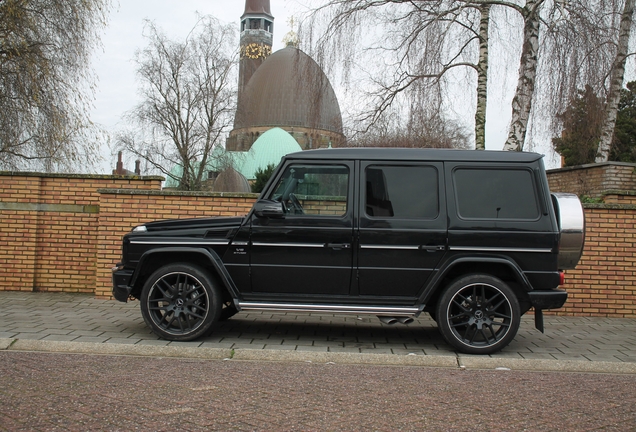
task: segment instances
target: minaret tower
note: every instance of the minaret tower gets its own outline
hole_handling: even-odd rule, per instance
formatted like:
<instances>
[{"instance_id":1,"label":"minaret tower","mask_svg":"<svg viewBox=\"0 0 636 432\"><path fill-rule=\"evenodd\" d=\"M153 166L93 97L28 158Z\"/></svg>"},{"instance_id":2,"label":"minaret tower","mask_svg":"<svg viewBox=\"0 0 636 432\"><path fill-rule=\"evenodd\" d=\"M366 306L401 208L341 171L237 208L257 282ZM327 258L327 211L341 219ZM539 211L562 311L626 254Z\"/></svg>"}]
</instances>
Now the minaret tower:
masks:
<instances>
[{"instance_id":1,"label":"minaret tower","mask_svg":"<svg viewBox=\"0 0 636 432\"><path fill-rule=\"evenodd\" d=\"M274 18L271 13L270 6L270 0L246 0L245 10L241 18L240 47L240 54L238 96L240 101L242 92L255 71L272 52L273 30L273 26Z\"/></svg>"}]
</instances>

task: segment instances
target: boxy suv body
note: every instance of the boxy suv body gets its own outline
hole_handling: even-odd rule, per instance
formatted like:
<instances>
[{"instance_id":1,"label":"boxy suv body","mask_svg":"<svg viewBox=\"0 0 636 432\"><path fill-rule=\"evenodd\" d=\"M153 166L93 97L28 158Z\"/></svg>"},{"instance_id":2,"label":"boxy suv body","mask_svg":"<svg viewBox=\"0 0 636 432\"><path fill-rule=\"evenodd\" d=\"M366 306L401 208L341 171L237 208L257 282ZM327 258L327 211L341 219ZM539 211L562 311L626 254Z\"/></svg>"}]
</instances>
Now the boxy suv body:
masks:
<instances>
[{"instance_id":1,"label":"boxy suv body","mask_svg":"<svg viewBox=\"0 0 636 432\"><path fill-rule=\"evenodd\" d=\"M327 149L296 153L285 156L250 212L244 217L187 219L151 222L135 228L124 237L122 261L113 270L113 294L117 300L139 299L144 320L162 339L192 340L211 331L215 322L243 310L329 312L378 315L385 323L407 323L424 311L432 315L445 339L460 352L483 354L499 351L513 339L520 324L520 316L534 306L537 327L543 332L542 310L562 307L568 294L557 287L563 283L563 269L573 268L581 256L584 234L584 215L576 195L550 194L541 155L532 153L419 149Z\"/></svg>"}]
</instances>

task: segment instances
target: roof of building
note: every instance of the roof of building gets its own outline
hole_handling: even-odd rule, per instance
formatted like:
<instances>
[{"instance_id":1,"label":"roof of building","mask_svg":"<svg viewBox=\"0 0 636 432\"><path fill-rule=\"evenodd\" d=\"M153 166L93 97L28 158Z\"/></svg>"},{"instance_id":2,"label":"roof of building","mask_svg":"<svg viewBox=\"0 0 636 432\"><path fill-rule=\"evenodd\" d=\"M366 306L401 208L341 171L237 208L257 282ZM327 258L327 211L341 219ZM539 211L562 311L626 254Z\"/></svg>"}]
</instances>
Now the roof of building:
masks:
<instances>
[{"instance_id":1,"label":"roof of building","mask_svg":"<svg viewBox=\"0 0 636 432\"><path fill-rule=\"evenodd\" d=\"M251 188L247 179L242 174L231 167L229 167L222 171L214 181L212 188L212 191L217 192L251 192Z\"/></svg>"},{"instance_id":2,"label":"roof of building","mask_svg":"<svg viewBox=\"0 0 636 432\"><path fill-rule=\"evenodd\" d=\"M255 179L255 175L258 170L262 170L271 164L277 166L285 155L291 153L298 152L302 150L300 146L292 136L281 128L272 128L259 137L248 152L244 156L244 160L240 161L238 155L234 158L239 171L248 179ZM243 152L232 152L236 154Z\"/></svg>"},{"instance_id":3,"label":"roof of building","mask_svg":"<svg viewBox=\"0 0 636 432\"><path fill-rule=\"evenodd\" d=\"M234 129L269 126L296 127L331 131L342 134L342 116L336 95L328 79L318 64L309 56L294 46L288 46L270 55L254 73L247 85L240 100L235 119Z\"/></svg>"},{"instance_id":4,"label":"roof of building","mask_svg":"<svg viewBox=\"0 0 636 432\"><path fill-rule=\"evenodd\" d=\"M246 0L246 4L245 9L243 16L250 14L266 14L272 16L270 5L270 0Z\"/></svg>"}]
</instances>

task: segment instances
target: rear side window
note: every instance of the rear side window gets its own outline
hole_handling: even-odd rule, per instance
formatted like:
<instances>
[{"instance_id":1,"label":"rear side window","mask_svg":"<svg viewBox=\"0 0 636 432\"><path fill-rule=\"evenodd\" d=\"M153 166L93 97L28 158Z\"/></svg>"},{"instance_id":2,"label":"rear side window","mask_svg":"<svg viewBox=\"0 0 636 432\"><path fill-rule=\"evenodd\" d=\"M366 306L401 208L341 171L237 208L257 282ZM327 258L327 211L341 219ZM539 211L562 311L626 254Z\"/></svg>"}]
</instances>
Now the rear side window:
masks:
<instances>
[{"instance_id":1,"label":"rear side window","mask_svg":"<svg viewBox=\"0 0 636 432\"><path fill-rule=\"evenodd\" d=\"M435 219L439 213L439 197L438 172L435 167L427 166L385 166L373 165L366 168L365 176L366 187L365 206L365 211L368 216L379 218L418 219Z\"/></svg>"},{"instance_id":2,"label":"rear side window","mask_svg":"<svg viewBox=\"0 0 636 432\"><path fill-rule=\"evenodd\" d=\"M536 220L540 214L536 190L533 179L533 174L530 170L522 169L489 169L461 168L454 171L454 181L458 214L463 219L501 219Z\"/></svg>"}]
</instances>

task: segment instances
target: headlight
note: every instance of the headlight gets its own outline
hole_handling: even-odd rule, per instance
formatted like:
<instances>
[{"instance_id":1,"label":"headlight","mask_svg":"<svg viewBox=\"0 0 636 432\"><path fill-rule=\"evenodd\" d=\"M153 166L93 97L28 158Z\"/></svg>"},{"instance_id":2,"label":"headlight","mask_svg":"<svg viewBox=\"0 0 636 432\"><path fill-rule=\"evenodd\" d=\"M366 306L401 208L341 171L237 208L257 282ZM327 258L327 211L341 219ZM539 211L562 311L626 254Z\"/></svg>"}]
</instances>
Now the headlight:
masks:
<instances>
[{"instance_id":1,"label":"headlight","mask_svg":"<svg viewBox=\"0 0 636 432\"><path fill-rule=\"evenodd\" d=\"M145 225L142 225L134 227L132 231L135 232L146 232L147 230L146 226Z\"/></svg>"}]
</instances>

